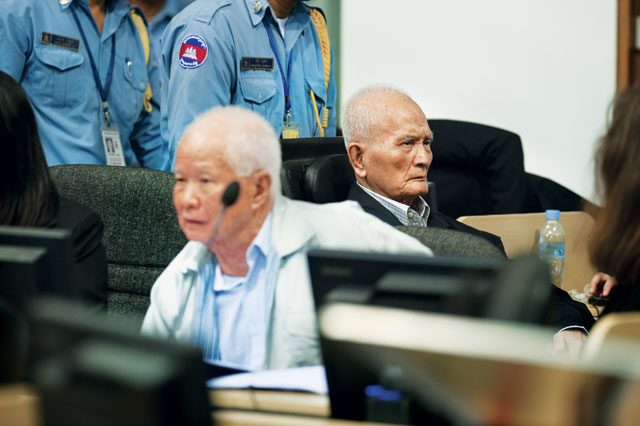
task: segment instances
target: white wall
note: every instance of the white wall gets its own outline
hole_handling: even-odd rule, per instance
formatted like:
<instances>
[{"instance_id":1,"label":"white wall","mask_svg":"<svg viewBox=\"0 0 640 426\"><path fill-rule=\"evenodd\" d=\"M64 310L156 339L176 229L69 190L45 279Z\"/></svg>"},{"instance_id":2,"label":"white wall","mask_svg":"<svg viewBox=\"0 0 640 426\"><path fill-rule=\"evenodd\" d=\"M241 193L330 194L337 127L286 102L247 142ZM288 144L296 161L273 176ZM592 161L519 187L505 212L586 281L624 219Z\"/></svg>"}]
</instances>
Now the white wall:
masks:
<instances>
[{"instance_id":1,"label":"white wall","mask_svg":"<svg viewBox=\"0 0 640 426\"><path fill-rule=\"evenodd\" d=\"M343 102L357 88L370 83L391 83L405 90L415 98L429 118L448 118L479 122L518 132L523 141L526 170L550 178L593 200L593 176L592 157L595 143L605 126L608 107L615 90L616 1L610 0L343 0L341 4L341 93Z\"/></svg>"}]
</instances>

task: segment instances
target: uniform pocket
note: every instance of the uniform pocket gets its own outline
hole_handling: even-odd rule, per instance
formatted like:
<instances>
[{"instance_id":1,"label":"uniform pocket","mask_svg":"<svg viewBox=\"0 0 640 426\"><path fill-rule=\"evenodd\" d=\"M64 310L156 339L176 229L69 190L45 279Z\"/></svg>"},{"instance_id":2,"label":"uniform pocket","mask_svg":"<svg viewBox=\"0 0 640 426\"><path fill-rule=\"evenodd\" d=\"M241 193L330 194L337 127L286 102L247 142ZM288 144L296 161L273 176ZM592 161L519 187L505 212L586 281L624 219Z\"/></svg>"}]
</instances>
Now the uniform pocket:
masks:
<instances>
[{"instance_id":1,"label":"uniform pocket","mask_svg":"<svg viewBox=\"0 0 640 426\"><path fill-rule=\"evenodd\" d=\"M73 107L79 104L86 95L85 91L82 65L85 57L79 52L48 45L36 45L35 52L39 64L33 72L39 74L33 95L44 102L56 107Z\"/></svg>"},{"instance_id":2,"label":"uniform pocket","mask_svg":"<svg viewBox=\"0 0 640 426\"><path fill-rule=\"evenodd\" d=\"M135 122L142 110L142 104L144 97L144 92L148 83L147 69L145 63L134 63L129 59L125 59L122 69L124 76L123 92L118 102L123 115L128 122Z\"/></svg>"},{"instance_id":3,"label":"uniform pocket","mask_svg":"<svg viewBox=\"0 0 640 426\"><path fill-rule=\"evenodd\" d=\"M265 116L266 105L267 101L271 100L275 95L277 90L275 81L271 78L256 78L240 77L240 88L242 96L246 104L250 106L251 109L255 110Z\"/></svg>"}]
</instances>

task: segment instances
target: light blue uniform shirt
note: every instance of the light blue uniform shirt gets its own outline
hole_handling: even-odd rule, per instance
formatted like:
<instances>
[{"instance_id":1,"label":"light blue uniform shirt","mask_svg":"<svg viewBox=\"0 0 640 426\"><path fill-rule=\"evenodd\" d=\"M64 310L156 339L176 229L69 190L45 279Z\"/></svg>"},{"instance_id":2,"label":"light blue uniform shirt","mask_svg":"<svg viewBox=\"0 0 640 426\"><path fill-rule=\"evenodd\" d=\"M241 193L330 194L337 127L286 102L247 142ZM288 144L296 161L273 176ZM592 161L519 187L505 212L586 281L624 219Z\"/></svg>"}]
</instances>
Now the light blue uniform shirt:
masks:
<instances>
[{"instance_id":1,"label":"light blue uniform shirt","mask_svg":"<svg viewBox=\"0 0 640 426\"><path fill-rule=\"evenodd\" d=\"M0 0L0 69L10 75L21 84L28 96L34 109L41 141L49 165L78 163L105 164L106 160L101 137L101 128L104 120L99 92L96 86L88 55L87 46L92 53L103 85L105 84L113 40L117 39L112 83L108 97L112 124L119 128L126 164L160 168L164 162L159 127L160 114L158 105L154 105L153 113L147 114L142 107L145 88L151 77L152 89L159 90L157 63L154 59L147 66L138 32L128 15L130 7L126 0L107 1L107 13L101 35L91 15L87 0ZM75 8L81 26L85 33L89 46L85 45L71 13L71 8ZM56 43L45 43L43 33L49 33Z\"/></svg>"},{"instance_id":2,"label":"light blue uniform shirt","mask_svg":"<svg viewBox=\"0 0 640 426\"><path fill-rule=\"evenodd\" d=\"M150 40L152 49L154 56L159 64L161 56L161 44L160 42L162 35L172 18L180 12L184 8L194 1L192 0L166 0L164 7L150 20L149 25Z\"/></svg>"},{"instance_id":3,"label":"light blue uniform shirt","mask_svg":"<svg viewBox=\"0 0 640 426\"><path fill-rule=\"evenodd\" d=\"M163 94L162 135L169 148L168 166L173 166L175 149L184 130L196 116L214 106L234 104L256 111L268 120L279 136L284 127L285 102L283 80L263 22L272 33L279 59L286 75L289 57L292 61L290 81L292 115L301 137L319 136L310 92L313 88L320 118L325 108L329 108L329 123L324 135L331 136L336 134L335 111L336 92L332 59L329 87L325 90L323 60L316 30L305 5L300 1L286 20L284 40L281 35L267 0L260 0L260 9L254 0L197 0L173 18L164 34L162 41Z\"/></svg>"},{"instance_id":4,"label":"light blue uniform shirt","mask_svg":"<svg viewBox=\"0 0 640 426\"><path fill-rule=\"evenodd\" d=\"M227 365L250 370L259 370L265 368L270 323L275 290L275 280L268 277L276 277L279 264L279 258L271 243L272 214L268 214L258 234L247 251L246 258L250 270L245 277L224 276L215 258L203 265L199 273L201 293L194 314L193 342L202 348L204 360L219 362Z\"/></svg>"},{"instance_id":5,"label":"light blue uniform shirt","mask_svg":"<svg viewBox=\"0 0 640 426\"><path fill-rule=\"evenodd\" d=\"M159 71L161 68L161 38L166 28L175 15L176 15L184 8L194 1L192 0L166 0L164 7L149 21L149 29L150 41L153 58L155 58L158 69ZM159 103L160 100L162 89L158 90L160 91L154 92L154 96ZM160 81L160 88L162 84L162 81Z\"/></svg>"}]
</instances>

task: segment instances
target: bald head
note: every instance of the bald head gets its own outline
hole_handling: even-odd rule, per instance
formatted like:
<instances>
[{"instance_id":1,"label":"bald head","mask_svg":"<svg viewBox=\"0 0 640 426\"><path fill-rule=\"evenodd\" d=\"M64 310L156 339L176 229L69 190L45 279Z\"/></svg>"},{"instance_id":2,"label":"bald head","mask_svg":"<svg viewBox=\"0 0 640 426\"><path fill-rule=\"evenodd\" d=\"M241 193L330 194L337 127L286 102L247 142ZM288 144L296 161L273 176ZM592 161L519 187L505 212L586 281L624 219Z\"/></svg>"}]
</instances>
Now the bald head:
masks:
<instances>
[{"instance_id":1,"label":"bald head","mask_svg":"<svg viewBox=\"0 0 640 426\"><path fill-rule=\"evenodd\" d=\"M342 129L346 147L355 141L364 142L374 140L380 126L393 120L395 115L406 112L410 112L422 116L426 122L423 112L414 100L404 92L394 87L386 85L373 85L361 89L352 95L347 102L342 121Z\"/></svg>"},{"instance_id":2,"label":"bald head","mask_svg":"<svg viewBox=\"0 0 640 426\"><path fill-rule=\"evenodd\" d=\"M380 195L403 204L412 205L415 199L428 191L427 173L432 160L431 143L433 136L423 111L410 97L400 90L386 86L373 86L361 90L352 96L348 102L343 117L343 132L348 155L358 184Z\"/></svg>"},{"instance_id":3,"label":"bald head","mask_svg":"<svg viewBox=\"0 0 640 426\"><path fill-rule=\"evenodd\" d=\"M271 175L272 183L271 192L274 197L280 193L280 180L279 175L281 164L281 154L279 141L274 131L268 122L257 113L237 106L228 106L214 108L197 117L185 131L177 150L177 157L189 150L197 149L208 154L205 156L217 156L230 166L237 175L246 176L257 170L265 170Z\"/></svg>"}]
</instances>

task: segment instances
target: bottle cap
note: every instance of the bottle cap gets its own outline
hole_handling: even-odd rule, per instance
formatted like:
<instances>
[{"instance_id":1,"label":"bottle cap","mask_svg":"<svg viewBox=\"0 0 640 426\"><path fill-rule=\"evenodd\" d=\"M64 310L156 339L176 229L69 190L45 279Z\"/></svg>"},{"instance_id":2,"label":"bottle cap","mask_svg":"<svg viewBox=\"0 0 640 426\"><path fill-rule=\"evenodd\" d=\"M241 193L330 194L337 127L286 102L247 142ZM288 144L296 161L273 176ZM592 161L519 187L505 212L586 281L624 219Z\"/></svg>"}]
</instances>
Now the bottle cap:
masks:
<instances>
[{"instance_id":1,"label":"bottle cap","mask_svg":"<svg viewBox=\"0 0 640 426\"><path fill-rule=\"evenodd\" d=\"M546 210L545 213L546 220L559 220L560 215L560 211L558 210Z\"/></svg>"}]
</instances>

